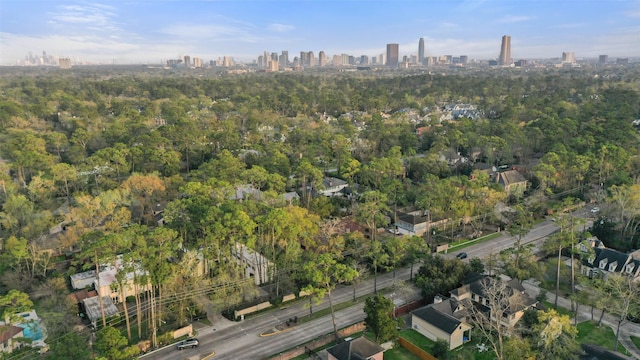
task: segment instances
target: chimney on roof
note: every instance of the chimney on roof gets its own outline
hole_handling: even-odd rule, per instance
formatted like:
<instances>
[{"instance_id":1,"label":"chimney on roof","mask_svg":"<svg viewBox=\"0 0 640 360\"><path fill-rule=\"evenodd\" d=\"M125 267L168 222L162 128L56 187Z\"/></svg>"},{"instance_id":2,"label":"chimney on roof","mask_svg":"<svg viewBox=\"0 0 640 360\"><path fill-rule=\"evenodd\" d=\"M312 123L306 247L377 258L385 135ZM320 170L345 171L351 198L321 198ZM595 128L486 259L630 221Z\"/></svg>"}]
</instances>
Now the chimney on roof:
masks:
<instances>
[{"instance_id":1,"label":"chimney on roof","mask_svg":"<svg viewBox=\"0 0 640 360\"><path fill-rule=\"evenodd\" d=\"M442 303L443 299L441 295L436 295L434 298L434 304Z\"/></svg>"}]
</instances>

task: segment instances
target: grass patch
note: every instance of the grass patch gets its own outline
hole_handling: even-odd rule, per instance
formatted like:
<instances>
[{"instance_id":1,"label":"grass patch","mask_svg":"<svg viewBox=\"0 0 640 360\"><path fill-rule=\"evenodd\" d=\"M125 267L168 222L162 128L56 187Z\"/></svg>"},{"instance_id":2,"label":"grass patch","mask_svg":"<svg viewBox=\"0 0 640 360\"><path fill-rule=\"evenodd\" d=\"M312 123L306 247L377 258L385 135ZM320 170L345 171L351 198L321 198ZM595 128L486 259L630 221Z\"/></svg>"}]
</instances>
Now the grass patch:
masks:
<instances>
[{"instance_id":1,"label":"grass patch","mask_svg":"<svg viewBox=\"0 0 640 360\"><path fill-rule=\"evenodd\" d=\"M418 332L412 329L406 329L401 331L400 332L400 336L410 342L424 350L429 353L432 353L433 346L436 344L434 342Z\"/></svg>"},{"instance_id":2,"label":"grass patch","mask_svg":"<svg viewBox=\"0 0 640 360\"><path fill-rule=\"evenodd\" d=\"M463 249L467 247L494 239L500 237L504 233L493 233L471 240L462 240L450 243L448 249L448 251L454 250L458 250Z\"/></svg>"},{"instance_id":3,"label":"grass patch","mask_svg":"<svg viewBox=\"0 0 640 360\"><path fill-rule=\"evenodd\" d=\"M569 309L566 309L560 306L556 309L553 303L545 300L546 301L542 301L542 305L547 309L555 309L558 314L563 315L569 316L570 318L574 315L573 314Z\"/></svg>"},{"instance_id":4,"label":"grass patch","mask_svg":"<svg viewBox=\"0 0 640 360\"><path fill-rule=\"evenodd\" d=\"M631 339L637 348L640 349L640 337L635 336L631 336Z\"/></svg>"},{"instance_id":5,"label":"grass patch","mask_svg":"<svg viewBox=\"0 0 640 360\"><path fill-rule=\"evenodd\" d=\"M392 349L388 350L384 352L384 360L420 360L420 358L413 354L403 347L398 345Z\"/></svg>"},{"instance_id":6,"label":"grass patch","mask_svg":"<svg viewBox=\"0 0 640 360\"><path fill-rule=\"evenodd\" d=\"M470 341L457 348L452 351L452 354L459 354L458 358L466 359L485 360L495 360L496 357L491 347L489 342L483 337L479 330L472 330L471 339ZM480 352L477 345L483 343L487 349L486 351Z\"/></svg>"},{"instance_id":7,"label":"grass patch","mask_svg":"<svg viewBox=\"0 0 640 360\"><path fill-rule=\"evenodd\" d=\"M578 331L577 340L580 344L594 344L613 351L615 340L615 335L612 329L607 326L601 326L599 329L596 322L587 321L578 324L577 327ZM631 355L620 342L618 345L618 351L623 354L627 355Z\"/></svg>"}]
</instances>

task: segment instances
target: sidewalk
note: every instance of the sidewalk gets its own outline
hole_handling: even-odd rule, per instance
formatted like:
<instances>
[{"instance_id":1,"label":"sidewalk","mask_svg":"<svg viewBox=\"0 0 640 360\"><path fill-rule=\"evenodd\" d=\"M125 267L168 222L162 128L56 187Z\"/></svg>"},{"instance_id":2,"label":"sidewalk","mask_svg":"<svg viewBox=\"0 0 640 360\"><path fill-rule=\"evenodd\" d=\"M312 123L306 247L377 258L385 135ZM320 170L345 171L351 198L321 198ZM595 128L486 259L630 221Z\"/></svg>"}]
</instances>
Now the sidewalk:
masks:
<instances>
[{"instance_id":1,"label":"sidewalk","mask_svg":"<svg viewBox=\"0 0 640 360\"><path fill-rule=\"evenodd\" d=\"M622 324L620 330L619 343L623 345L635 359L640 359L640 350L633 342L630 337L631 335L636 336L640 336L640 324L636 324L628 321ZM537 282L528 280L522 282L527 292L533 297L537 297L541 290ZM578 308L578 315L577 322L579 323L591 320L591 307L583 305ZM618 325L618 319L614 316L606 312L601 322L605 325L610 327L615 333ZM571 301L564 297L558 295L558 306L571 310ZM547 292L547 301L554 303L555 301L555 293ZM600 311L596 311L595 315L595 319L598 319L600 315Z\"/></svg>"}]
</instances>

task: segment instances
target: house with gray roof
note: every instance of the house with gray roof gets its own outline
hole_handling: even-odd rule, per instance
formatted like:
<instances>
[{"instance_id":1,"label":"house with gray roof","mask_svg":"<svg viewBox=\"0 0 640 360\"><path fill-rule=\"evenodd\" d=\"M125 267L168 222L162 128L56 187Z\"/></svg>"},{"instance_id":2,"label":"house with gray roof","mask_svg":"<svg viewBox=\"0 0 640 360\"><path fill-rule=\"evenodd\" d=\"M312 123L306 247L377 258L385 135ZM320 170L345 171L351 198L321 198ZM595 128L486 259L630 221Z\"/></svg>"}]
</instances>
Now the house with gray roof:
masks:
<instances>
[{"instance_id":1,"label":"house with gray roof","mask_svg":"<svg viewBox=\"0 0 640 360\"><path fill-rule=\"evenodd\" d=\"M354 339L347 340L327 349L328 356L328 360L383 360L383 356L384 348L362 336Z\"/></svg>"},{"instance_id":2,"label":"house with gray roof","mask_svg":"<svg viewBox=\"0 0 640 360\"><path fill-rule=\"evenodd\" d=\"M467 323L467 311L462 303L454 299L448 298L439 295L434 298L434 303L415 310L411 314L411 327L432 341L443 340L447 341L450 350L458 347L470 340L472 326Z\"/></svg>"},{"instance_id":3,"label":"house with gray roof","mask_svg":"<svg viewBox=\"0 0 640 360\"><path fill-rule=\"evenodd\" d=\"M497 172L494 179L495 182L501 185L505 188L505 192L510 195L514 195L519 197L522 196L528 185L528 182L524 176L518 171L514 169L515 170L509 170Z\"/></svg>"},{"instance_id":4,"label":"house with gray roof","mask_svg":"<svg viewBox=\"0 0 640 360\"><path fill-rule=\"evenodd\" d=\"M594 248L592 254L582 261L581 273L592 279L595 278L605 278L612 274L619 274L632 277L636 281L640 280L640 259L635 258L633 254L627 254L613 249L603 248Z\"/></svg>"},{"instance_id":5,"label":"house with gray roof","mask_svg":"<svg viewBox=\"0 0 640 360\"><path fill-rule=\"evenodd\" d=\"M534 307L538 302L527 294L525 289L520 281L516 279L505 279L482 276L482 277L468 284L466 284L450 292L453 299L461 302L470 301L475 307L481 307L492 316L490 307L492 303L490 298L491 294L487 294L487 290L499 285L494 282L502 282L504 289L502 290L506 296L505 303L509 304L507 309L502 309L504 313L502 315L501 322L506 326L512 327L521 319L527 309Z\"/></svg>"},{"instance_id":6,"label":"house with gray roof","mask_svg":"<svg viewBox=\"0 0 640 360\"><path fill-rule=\"evenodd\" d=\"M322 181L323 189L317 189L317 194L329 197L336 196L340 196L342 190L348 187L348 183L346 181L333 177L325 177Z\"/></svg>"}]
</instances>

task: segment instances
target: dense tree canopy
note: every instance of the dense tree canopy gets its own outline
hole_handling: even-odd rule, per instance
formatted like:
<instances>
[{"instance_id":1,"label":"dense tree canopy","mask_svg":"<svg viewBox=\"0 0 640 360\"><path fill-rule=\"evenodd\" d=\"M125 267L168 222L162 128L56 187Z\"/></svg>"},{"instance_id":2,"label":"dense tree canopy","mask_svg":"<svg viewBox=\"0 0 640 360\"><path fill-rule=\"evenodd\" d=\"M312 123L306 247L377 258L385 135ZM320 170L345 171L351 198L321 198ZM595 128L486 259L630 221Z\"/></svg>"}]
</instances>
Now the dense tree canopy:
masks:
<instances>
[{"instance_id":1,"label":"dense tree canopy","mask_svg":"<svg viewBox=\"0 0 640 360\"><path fill-rule=\"evenodd\" d=\"M3 73L0 79L0 294L19 286L26 289L60 270L56 255L79 254L70 263L76 270L96 268L99 263L116 262L115 255L127 253L127 266L144 268L148 275L136 277L136 287L151 282L159 313L144 314L141 296L135 296L139 336L144 316L148 329L162 326L164 319L183 321L192 310L218 298L226 310L234 305L233 297L243 292L243 272L232 257L240 244L270 259L267 271L272 297L293 289L307 273L306 285L329 292L335 284L353 278L355 265L368 265L373 275L419 260L429 245L479 233L489 223L510 224L509 231L520 238L530 228L529 218L543 216L549 208L545 203L570 192L582 199L601 201L606 198L611 211L596 226L617 231L615 244L631 249L640 243L637 182L640 177L637 131L631 121L640 118L640 87L637 67L613 69L585 69L492 73L413 74L405 76L361 72L354 74L311 73L224 75L211 71L199 77L148 70L78 68L71 72L25 70L19 74ZM482 267L434 256L425 258L415 280L429 298L453 289L464 276ZM532 185L526 190L528 214L511 220L495 210L501 204L513 205L521 200L473 166L517 166ZM407 241L380 229L396 222L399 208L411 207L443 226ZM524 270L532 264L530 253L505 253L504 262L512 275L523 278L533 274ZM128 351L126 340L108 333L101 336L101 355L109 357L108 346ZM446 117L447 107L457 104L477 105L477 117ZM330 219L345 216L363 231L331 233ZM345 196L317 197L332 185L329 176L346 181ZM325 279L312 272L323 266L341 270L350 276ZM182 272L192 255L204 263L202 272ZM188 284L203 282L210 286L197 300ZM131 338L131 325L126 318L127 335Z\"/></svg>"}]
</instances>

